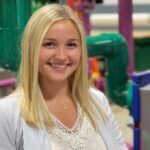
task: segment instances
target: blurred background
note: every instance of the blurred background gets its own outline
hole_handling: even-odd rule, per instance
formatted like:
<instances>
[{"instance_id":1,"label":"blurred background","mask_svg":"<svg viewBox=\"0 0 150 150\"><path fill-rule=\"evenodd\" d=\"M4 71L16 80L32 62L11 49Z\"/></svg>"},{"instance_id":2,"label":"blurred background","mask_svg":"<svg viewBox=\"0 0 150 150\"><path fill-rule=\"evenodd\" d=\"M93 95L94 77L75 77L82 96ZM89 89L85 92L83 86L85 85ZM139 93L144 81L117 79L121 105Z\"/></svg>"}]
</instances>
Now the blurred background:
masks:
<instances>
[{"instance_id":1,"label":"blurred background","mask_svg":"<svg viewBox=\"0 0 150 150\"><path fill-rule=\"evenodd\" d=\"M90 84L106 94L116 119L118 122L120 130L122 131L124 140L127 145L129 150L133 149L136 150L150 150L150 120L148 116L150 113L150 37L150 0L0 0L0 76L0 96L1 98L8 95L16 88L18 71L20 62L21 51L20 50L20 41L26 24L31 15L40 7L49 3L55 3L66 4L71 7L82 22L86 33L86 40L88 51L88 69Z\"/></svg>"}]
</instances>

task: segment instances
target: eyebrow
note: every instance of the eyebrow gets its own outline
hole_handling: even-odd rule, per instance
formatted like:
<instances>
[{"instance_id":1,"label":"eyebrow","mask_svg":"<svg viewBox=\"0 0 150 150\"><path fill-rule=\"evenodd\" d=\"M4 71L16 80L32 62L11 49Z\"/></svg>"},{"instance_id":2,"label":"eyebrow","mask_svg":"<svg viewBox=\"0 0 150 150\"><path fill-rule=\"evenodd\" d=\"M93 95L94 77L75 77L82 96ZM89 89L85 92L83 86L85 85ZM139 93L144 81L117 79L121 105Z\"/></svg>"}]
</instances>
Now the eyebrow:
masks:
<instances>
[{"instance_id":1,"label":"eyebrow","mask_svg":"<svg viewBox=\"0 0 150 150\"><path fill-rule=\"evenodd\" d=\"M58 41L56 39L52 38L44 38L43 41ZM67 41L73 42L71 41L76 41L80 43L80 41L79 40L74 38L75 39L70 39Z\"/></svg>"},{"instance_id":2,"label":"eyebrow","mask_svg":"<svg viewBox=\"0 0 150 150\"><path fill-rule=\"evenodd\" d=\"M44 38L43 41L46 41L44 40L49 41L56 41L56 39L50 38Z\"/></svg>"}]
</instances>

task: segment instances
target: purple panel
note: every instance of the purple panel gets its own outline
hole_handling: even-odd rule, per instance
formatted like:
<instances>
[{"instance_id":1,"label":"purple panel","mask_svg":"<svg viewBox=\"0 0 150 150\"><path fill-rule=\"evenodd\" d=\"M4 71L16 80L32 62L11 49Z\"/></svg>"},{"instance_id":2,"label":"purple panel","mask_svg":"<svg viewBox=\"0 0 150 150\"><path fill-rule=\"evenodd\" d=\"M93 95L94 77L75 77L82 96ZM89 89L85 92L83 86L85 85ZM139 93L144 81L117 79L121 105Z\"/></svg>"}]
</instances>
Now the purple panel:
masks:
<instances>
[{"instance_id":1,"label":"purple panel","mask_svg":"<svg viewBox=\"0 0 150 150\"><path fill-rule=\"evenodd\" d=\"M118 0L119 6L118 10L119 16L119 33L123 35L126 39L128 43L129 53L129 66L128 70L129 76L130 78L134 70L134 42L132 33L133 29L132 20L132 0Z\"/></svg>"}]
</instances>

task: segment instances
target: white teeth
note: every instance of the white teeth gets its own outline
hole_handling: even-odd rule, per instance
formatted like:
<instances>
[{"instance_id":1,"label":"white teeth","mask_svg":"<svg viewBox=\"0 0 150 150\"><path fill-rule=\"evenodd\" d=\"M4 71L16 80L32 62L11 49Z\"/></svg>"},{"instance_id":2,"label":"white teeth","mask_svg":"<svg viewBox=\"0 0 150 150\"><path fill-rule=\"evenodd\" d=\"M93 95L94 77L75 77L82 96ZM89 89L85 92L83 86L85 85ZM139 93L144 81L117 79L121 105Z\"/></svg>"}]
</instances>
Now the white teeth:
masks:
<instances>
[{"instance_id":1,"label":"white teeth","mask_svg":"<svg viewBox=\"0 0 150 150\"><path fill-rule=\"evenodd\" d=\"M68 65L66 64L51 64L52 67L60 68L61 69L66 67Z\"/></svg>"}]
</instances>

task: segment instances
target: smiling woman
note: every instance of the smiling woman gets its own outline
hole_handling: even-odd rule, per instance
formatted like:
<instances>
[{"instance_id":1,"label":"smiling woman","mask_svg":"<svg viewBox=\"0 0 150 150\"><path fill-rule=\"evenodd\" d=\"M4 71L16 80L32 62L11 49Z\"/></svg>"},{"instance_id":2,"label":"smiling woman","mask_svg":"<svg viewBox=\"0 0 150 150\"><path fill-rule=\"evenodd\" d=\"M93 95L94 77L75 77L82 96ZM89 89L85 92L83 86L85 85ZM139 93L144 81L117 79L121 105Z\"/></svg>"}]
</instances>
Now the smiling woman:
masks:
<instances>
[{"instance_id":1,"label":"smiling woman","mask_svg":"<svg viewBox=\"0 0 150 150\"><path fill-rule=\"evenodd\" d=\"M42 43L42 46L40 50L39 63L39 76L40 84L45 87L46 86L48 90L49 88L49 83L57 82L57 81L62 83L62 86L68 83L68 77L75 71L79 64L81 55L80 35L76 27L73 22L67 19L66 20L62 20L57 22L53 24L46 34ZM44 85L48 83L48 86Z\"/></svg>"},{"instance_id":2,"label":"smiling woman","mask_svg":"<svg viewBox=\"0 0 150 150\"><path fill-rule=\"evenodd\" d=\"M51 4L43 7L36 11L31 17L26 27L22 41L22 58L20 68L20 75L18 87L16 91L7 97L0 101L0 141L1 149L14 150L66 150L125 150L127 149L117 128L117 124L114 119L106 97L99 91L90 87L88 83L87 60L87 48L86 48L84 31L82 25L71 9L67 5Z\"/></svg>"}]
</instances>

